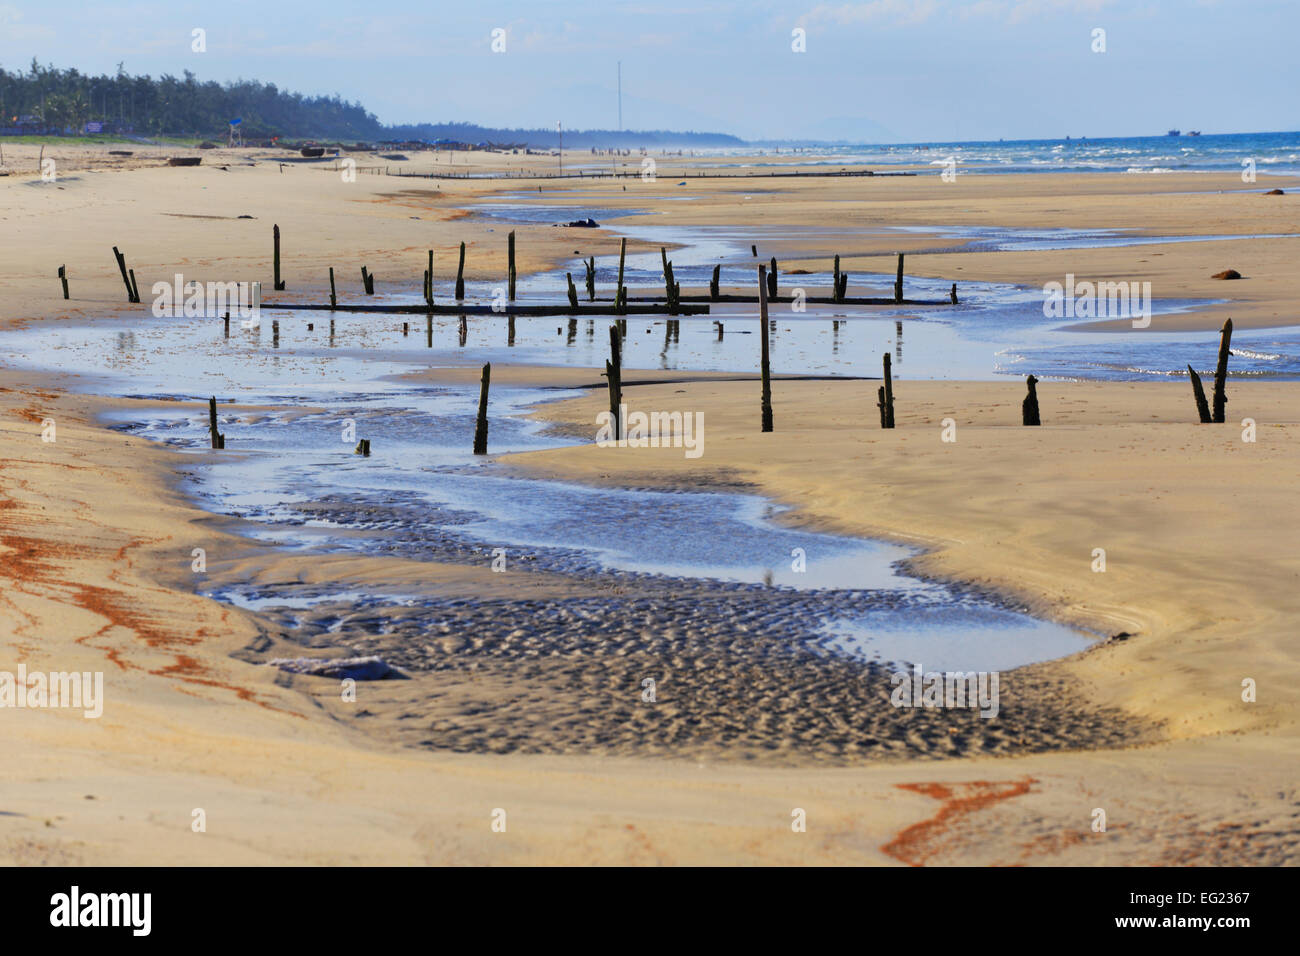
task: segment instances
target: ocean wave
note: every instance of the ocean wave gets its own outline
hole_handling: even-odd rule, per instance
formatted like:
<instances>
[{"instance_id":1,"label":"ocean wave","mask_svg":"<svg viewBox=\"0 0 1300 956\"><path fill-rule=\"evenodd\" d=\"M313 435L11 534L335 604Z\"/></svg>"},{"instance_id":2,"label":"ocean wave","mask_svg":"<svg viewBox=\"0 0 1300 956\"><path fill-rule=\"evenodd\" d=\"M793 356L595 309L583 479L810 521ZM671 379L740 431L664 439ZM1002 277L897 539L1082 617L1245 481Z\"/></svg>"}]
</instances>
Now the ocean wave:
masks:
<instances>
[{"instance_id":1,"label":"ocean wave","mask_svg":"<svg viewBox=\"0 0 1300 956\"><path fill-rule=\"evenodd\" d=\"M1231 355L1263 361L1276 361L1281 359L1285 356L1275 353L1262 353L1240 348L1230 348Z\"/></svg>"}]
</instances>

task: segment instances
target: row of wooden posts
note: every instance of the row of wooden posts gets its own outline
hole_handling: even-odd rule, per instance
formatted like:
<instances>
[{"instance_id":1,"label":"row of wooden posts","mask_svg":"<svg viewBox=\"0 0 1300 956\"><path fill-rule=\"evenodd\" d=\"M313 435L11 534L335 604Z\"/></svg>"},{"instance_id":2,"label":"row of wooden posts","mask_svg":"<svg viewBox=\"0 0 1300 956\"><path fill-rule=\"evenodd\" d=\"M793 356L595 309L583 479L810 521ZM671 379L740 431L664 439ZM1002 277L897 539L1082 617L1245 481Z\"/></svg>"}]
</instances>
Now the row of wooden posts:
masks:
<instances>
[{"instance_id":1,"label":"row of wooden posts","mask_svg":"<svg viewBox=\"0 0 1300 956\"><path fill-rule=\"evenodd\" d=\"M778 298L777 260L773 256L768 264L758 265L758 301L761 327L761 431L772 432L774 428L771 386L768 303ZM1213 412L1209 406L1200 377L1189 363L1188 370L1201 423L1223 423L1226 415L1226 379L1232 328L1231 318L1223 326L1214 383ZM620 340L626 328L622 322L610 327L611 358L605 364L615 439L623 437ZM876 390L881 428L895 428L891 356L883 353L882 385ZM478 415L474 439L474 454L486 454L488 426L486 417L490 376L490 363L483 366ZM682 309L682 295L665 248L660 247L668 314L677 315ZM1036 387L1039 380L1031 374L1027 378L1027 394L1022 404L1022 425L1037 426L1041 423ZM626 315L628 299L624 278L627 240L621 239L619 265L613 314ZM840 257L835 255L832 303L848 303L877 300L848 300L846 294L848 275L840 270ZM116 247L112 248L131 302L140 302L133 270L127 268L124 255ZM508 233L508 300L516 300L515 231ZM280 228L273 226L273 262L275 290L285 290L280 267ZM433 309L433 250L429 250L423 286L427 308ZM218 432L215 397L209 401L212 448L224 448L224 436ZM461 242L456 285L456 299L464 299L465 242ZM903 300L904 254L899 252L894 288L894 302ZM596 301L594 256L585 261L588 301ZM579 308L577 291L571 273L566 273L568 305L574 310ZM720 266L715 265L710 286L710 300L719 301ZM363 287L367 295L374 295L374 274L362 265ZM330 309L338 307L334 271L330 266ZM66 267L59 266L64 298L68 298ZM356 453L369 457L370 443L362 439ZM726 296L727 301L754 301L745 296ZM955 282L949 295L952 305L958 302ZM465 317L461 315L462 337L465 331ZM752 244L751 253L757 258L757 246ZM283 306L297 309L311 306ZM225 327L229 333L229 314Z\"/></svg>"},{"instance_id":2,"label":"row of wooden posts","mask_svg":"<svg viewBox=\"0 0 1300 956\"><path fill-rule=\"evenodd\" d=\"M835 255L832 293L830 297L807 297L805 301L822 304L941 304L942 300L904 300L903 295L904 253L898 253L893 300L878 298L847 298L848 273L841 271L839 254ZM665 288L664 300L671 314L677 314L683 302L757 301L757 297L742 295L723 295L720 290L720 265L714 265L708 295L681 295L680 284L675 281L672 261L666 256L666 247L661 247ZM624 279L627 239L620 240L619 269L613 302L615 314L626 314L629 299ZM507 300L516 301L517 272L516 263L516 233L512 230L507 237ZM273 224L273 285L276 292L285 291L286 284L281 271L281 232L278 224ZM606 301L597 299L595 260L593 256L584 261L588 302ZM767 281L767 294L769 302L793 300L779 297L777 260L772 256ZM427 307L433 307L433 250L428 250L428 266L423 275L423 296ZM139 303L133 272L129 281L123 255L114 246L114 253L127 285L129 303ZM464 300L464 273L466 245L461 241L455 291L456 301ZM374 274L363 264L361 268L363 292L374 296ZM567 273L569 307L574 310L580 309L572 273ZM337 295L331 266L331 309L337 309ZM58 273L67 296L66 268L61 266ZM953 305L958 303L955 282L948 298ZM634 300L640 302L659 302L658 296ZM750 248L756 259L758 254L756 244Z\"/></svg>"}]
</instances>

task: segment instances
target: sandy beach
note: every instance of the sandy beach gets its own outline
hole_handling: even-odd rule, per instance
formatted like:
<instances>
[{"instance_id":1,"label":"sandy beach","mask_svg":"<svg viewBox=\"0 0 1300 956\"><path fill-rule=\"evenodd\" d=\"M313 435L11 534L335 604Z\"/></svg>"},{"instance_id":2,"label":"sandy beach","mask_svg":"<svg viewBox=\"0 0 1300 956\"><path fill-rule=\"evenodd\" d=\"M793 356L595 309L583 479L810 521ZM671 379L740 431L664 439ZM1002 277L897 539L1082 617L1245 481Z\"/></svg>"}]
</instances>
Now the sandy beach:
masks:
<instances>
[{"instance_id":1,"label":"sandy beach","mask_svg":"<svg viewBox=\"0 0 1300 956\"><path fill-rule=\"evenodd\" d=\"M782 156L756 158L743 177L709 158L662 157L654 179L428 179L417 173L550 171L549 157L414 153L401 166L360 155L354 182L333 164L280 164L283 151L210 149L197 168L171 168L144 149L123 161L100 147L51 148L59 176L42 182L36 145L5 145L0 276L0 650L9 667L106 672L103 718L58 710L11 710L0 724L6 754L0 860L10 864L464 864L1271 865L1297 862L1297 560L1298 383L1229 378L1227 423L1199 426L1187 381L1040 381L1042 428L1020 427L1024 379L896 381L897 428L877 428L875 379L774 378L775 432L760 434L758 375L631 368L624 377L628 407L697 409L707 422L708 450L600 448L590 438L607 400L599 368L495 364L493 386L589 388L529 413L571 443L493 458L502 472L602 489L744 490L790 507L780 520L791 529L883 540L917 549L911 570L1091 635L1087 650L1003 673L1001 717L892 708L886 672L811 651L790 658L782 633L804 605L785 592L757 595L749 636L709 621L678 627L658 586L634 579L608 584L553 566L495 574L486 562L415 559L407 552L316 554L252 539L233 518L212 515L181 487L193 457L107 420L181 410L205 419L205 404L97 393L73 375L7 366L4 333L139 316L143 330L156 280L263 281L265 303L325 303L334 266L342 302L362 302L360 266L375 272L378 294L418 294L428 249L446 283L463 240L470 281L504 277L506 232L516 231L521 277L620 249L614 231L504 222L469 210L491 200L648 212L658 224L748 230L790 284L799 270L889 273L902 250L909 277L1038 287L1069 275L1150 282L1155 299L1210 299L1216 304L1154 318L1157 331L1258 330L1295 323L1298 180L1271 176L1277 197L1220 174L788 177ZM371 587L474 602L435 639L330 631L334 606L288 616L202 597L204 587L289 580L324 591ZM1041 228L1045 223L1171 239L1141 246L962 252L964 241L905 225ZM377 652L415 677L363 684L358 704L340 700L338 682L265 667L273 657L337 657ZM646 615L507 633L497 601L646 608ZM453 388L479 379L475 354L410 373L406 381ZM137 271L144 305L127 307L112 247ZM703 587L676 593L673 615L727 603ZM271 224L283 230L285 292L271 291ZM646 708L637 692L642 674L659 674L660 702ZM321 499L315 516L340 522L352 503ZM233 421L254 422L264 409L230 406ZM851 276L851 295L889 294ZM67 265L72 297L64 302L55 270ZM190 563L200 547L208 560L201 584ZM807 811L807 833L791 832L794 809ZM879 376L878 350L854 374ZM507 833L489 827L497 808L509 813ZM195 808L206 811L206 833L190 829ZM1106 810L1107 832L1091 829L1096 808ZM1210 278L1234 267L1242 281Z\"/></svg>"}]
</instances>

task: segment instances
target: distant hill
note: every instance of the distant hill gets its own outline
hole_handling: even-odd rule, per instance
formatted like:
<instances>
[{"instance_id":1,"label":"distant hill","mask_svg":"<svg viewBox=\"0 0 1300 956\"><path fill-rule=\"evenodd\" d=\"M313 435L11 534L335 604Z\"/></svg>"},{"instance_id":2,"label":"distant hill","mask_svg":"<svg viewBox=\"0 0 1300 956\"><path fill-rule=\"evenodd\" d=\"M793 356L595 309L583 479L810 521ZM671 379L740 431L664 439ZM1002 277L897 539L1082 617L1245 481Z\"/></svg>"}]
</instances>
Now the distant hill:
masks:
<instances>
[{"instance_id":1,"label":"distant hill","mask_svg":"<svg viewBox=\"0 0 1300 956\"><path fill-rule=\"evenodd\" d=\"M543 149L558 148L562 136L555 129L509 129L484 127L468 123L426 124L385 126L389 139L433 141L448 139L468 143L490 142ZM562 135L563 145L567 148L623 148L632 149L640 147L711 148L746 145L745 140L726 134L704 132L587 130L565 130Z\"/></svg>"},{"instance_id":2,"label":"distant hill","mask_svg":"<svg viewBox=\"0 0 1300 956\"><path fill-rule=\"evenodd\" d=\"M165 74L158 78L128 75L120 67L115 75L90 76L73 69L42 67L33 59L27 72L0 70L0 133L81 133L88 123L101 123L104 132L193 135L223 142L231 121L238 118L246 142L273 138L343 142L422 141L452 140L469 144L487 143L544 149L557 147L560 138L555 130L490 128L464 122L386 126L361 105L332 96L308 96L278 89L274 84L245 80L225 83L201 82L187 69L181 78ZM745 145L738 137L708 132L565 130L562 138L567 148L703 148Z\"/></svg>"}]
</instances>

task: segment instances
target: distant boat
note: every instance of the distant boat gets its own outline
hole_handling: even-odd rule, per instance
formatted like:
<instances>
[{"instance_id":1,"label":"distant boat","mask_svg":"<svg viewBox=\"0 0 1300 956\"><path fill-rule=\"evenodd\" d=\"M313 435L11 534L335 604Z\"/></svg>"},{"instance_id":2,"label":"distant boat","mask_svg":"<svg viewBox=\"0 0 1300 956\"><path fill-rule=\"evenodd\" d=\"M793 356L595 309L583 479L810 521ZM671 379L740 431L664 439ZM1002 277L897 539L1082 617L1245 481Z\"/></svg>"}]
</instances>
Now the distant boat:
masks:
<instances>
[{"instance_id":1,"label":"distant boat","mask_svg":"<svg viewBox=\"0 0 1300 956\"><path fill-rule=\"evenodd\" d=\"M1177 129L1170 129L1167 133L1168 136L1175 137L1181 135L1181 131Z\"/></svg>"},{"instance_id":2,"label":"distant boat","mask_svg":"<svg viewBox=\"0 0 1300 956\"><path fill-rule=\"evenodd\" d=\"M1200 136L1201 132L1197 130L1189 131L1188 135L1193 136Z\"/></svg>"}]
</instances>

